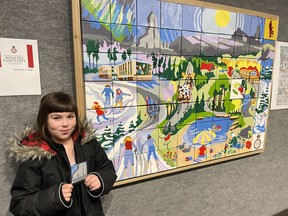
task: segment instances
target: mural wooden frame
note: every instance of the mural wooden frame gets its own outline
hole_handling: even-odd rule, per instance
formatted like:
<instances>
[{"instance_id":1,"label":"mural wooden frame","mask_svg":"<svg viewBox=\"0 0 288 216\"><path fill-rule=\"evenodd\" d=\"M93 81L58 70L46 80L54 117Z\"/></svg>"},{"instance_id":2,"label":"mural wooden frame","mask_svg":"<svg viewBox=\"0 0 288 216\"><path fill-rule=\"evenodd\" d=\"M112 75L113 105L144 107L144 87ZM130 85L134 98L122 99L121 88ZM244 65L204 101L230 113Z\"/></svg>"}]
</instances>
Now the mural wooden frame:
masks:
<instances>
[{"instance_id":1,"label":"mural wooden frame","mask_svg":"<svg viewBox=\"0 0 288 216\"><path fill-rule=\"evenodd\" d=\"M72 17L76 96L80 119L91 119L97 135L109 158L113 161L118 177L115 186L123 185L165 175L260 153L264 151L271 89L271 74L278 29L279 16L201 1L186 0L164 1L151 1L144 7L141 0L130 1L131 5L118 0L99 1L95 0L72 0ZM192 26L188 17L195 12L193 19L196 19L196 10L198 19ZM250 26L256 25L245 29L245 21L249 22ZM93 50L89 51L89 40L92 44ZM227 48L231 40L234 44ZM150 10L150 14L142 15ZM191 43L192 38L198 40ZM119 100L119 93L123 93Z\"/></svg>"}]
</instances>

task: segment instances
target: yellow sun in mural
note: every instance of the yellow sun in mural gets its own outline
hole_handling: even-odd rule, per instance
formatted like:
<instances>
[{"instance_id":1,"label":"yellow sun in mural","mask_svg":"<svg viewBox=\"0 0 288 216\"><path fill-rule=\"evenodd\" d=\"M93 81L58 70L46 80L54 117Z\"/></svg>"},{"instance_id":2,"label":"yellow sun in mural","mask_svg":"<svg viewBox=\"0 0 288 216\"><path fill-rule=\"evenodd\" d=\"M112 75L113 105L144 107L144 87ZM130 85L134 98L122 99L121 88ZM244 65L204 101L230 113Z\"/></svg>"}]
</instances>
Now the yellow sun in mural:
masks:
<instances>
[{"instance_id":1,"label":"yellow sun in mural","mask_svg":"<svg viewBox=\"0 0 288 216\"><path fill-rule=\"evenodd\" d=\"M215 21L217 26L220 27L225 27L229 24L230 20L230 12L222 10L217 10L215 14Z\"/></svg>"},{"instance_id":2,"label":"yellow sun in mural","mask_svg":"<svg viewBox=\"0 0 288 216\"><path fill-rule=\"evenodd\" d=\"M244 21L243 17L245 16L237 16L237 13L224 10L219 10L207 8L203 10L202 15L201 26L201 30L204 32L215 33L219 33L228 35L232 35L235 31L238 28L242 29Z\"/></svg>"}]
</instances>

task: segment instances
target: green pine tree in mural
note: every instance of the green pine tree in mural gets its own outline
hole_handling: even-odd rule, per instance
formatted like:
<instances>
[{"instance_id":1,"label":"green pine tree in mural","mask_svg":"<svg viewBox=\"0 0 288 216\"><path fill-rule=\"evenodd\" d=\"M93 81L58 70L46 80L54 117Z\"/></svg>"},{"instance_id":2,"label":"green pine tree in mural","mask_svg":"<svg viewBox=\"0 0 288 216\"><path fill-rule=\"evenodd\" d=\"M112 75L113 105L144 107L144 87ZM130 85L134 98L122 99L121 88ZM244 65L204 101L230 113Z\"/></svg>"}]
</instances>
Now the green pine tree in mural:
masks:
<instances>
[{"instance_id":1,"label":"green pine tree in mural","mask_svg":"<svg viewBox=\"0 0 288 216\"><path fill-rule=\"evenodd\" d=\"M176 58L174 58L173 65L173 69L172 70L173 72L171 74L171 80L175 79L176 77L175 78L176 66Z\"/></svg>"},{"instance_id":2,"label":"green pine tree in mural","mask_svg":"<svg viewBox=\"0 0 288 216\"><path fill-rule=\"evenodd\" d=\"M260 79L263 80L271 80L272 78L272 74L273 68L272 66L268 67L270 66L266 66L264 69L263 67L261 71L261 75Z\"/></svg>"},{"instance_id":3,"label":"green pine tree in mural","mask_svg":"<svg viewBox=\"0 0 288 216\"><path fill-rule=\"evenodd\" d=\"M111 54L111 50L110 47L107 51L107 56L110 61L114 60L113 59L112 52Z\"/></svg>"},{"instance_id":4,"label":"green pine tree in mural","mask_svg":"<svg viewBox=\"0 0 288 216\"><path fill-rule=\"evenodd\" d=\"M135 131L136 126L134 125L134 121L132 120L129 125L129 129L128 130L130 134L132 132Z\"/></svg>"},{"instance_id":5,"label":"green pine tree in mural","mask_svg":"<svg viewBox=\"0 0 288 216\"><path fill-rule=\"evenodd\" d=\"M161 57L158 61L158 69L159 71L163 69L160 68L162 68L163 60L164 62L164 58L162 55Z\"/></svg>"},{"instance_id":6,"label":"green pine tree in mural","mask_svg":"<svg viewBox=\"0 0 288 216\"><path fill-rule=\"evenodd\" d=\"M200 69L201 59L196 57L192 58L192 64L194 68L194 72L197 76L197 74L200 75L201 73Z\"/></svg>"},{"instance_id":7,"label":"green pine tree in mural","mask_svg":"<svg viewBox=\"0 0 288 216\"><path fill-rule=\"evenodd\" d=\"M269 105L269 84L267 84L263 92L261 93L259 106L254 110L258 113L257 114L264 112L268 107Z\"/></svg>"},{"instance_id":8,"label":"green pine tree in mural","mask_svg":"<svg viewBox=\"0 0 288 216\"><path fill-rule=\"evenodd\" d=\"M169 80L175 80L176 77L175 76L176 59L175 58L172 65L171 62L171 57L169 57L168 64L168 66L166 70L165 69L165 73L163 73L163 77L168 79Z\"/></svg>"},{"instance_id":9,"label":"green pine tree in mural","mask_svg":"<svg viewBox=\"0 0 288 216\"><path fill-rule=\"evenodd\" d=\"M130 48L127 49L127 54L129 58L130 61L131 59L132 52Z\"/></svg>"},{"instance_id":10,"label":"green pine tree in mural","mask_svg":"<svg viewBox=\"0 0 288 216\"><path fill-rule=\"evenodd\" d=\"M162 69L161 71L163 74L166 69L166 65L167 67L166 62L166 57L164 57L163 64L162 65ZM159 71L159 75L160 77L160 73Z\"/></svg>"},{"instance_id":11,"label":"green pine tree in mural","mask_svg":"<svg viewBox=\"0 0 288 216\"><path fill-rule=\"evenodd\" d=\"M98 67L99 54L100 44L99 46L99 41L97 40L95 41L94 39L94 47L92 57L93 55L93 69L94 67L94 61L95 59L96 67L97 69Z\"/></svg>"},{"instance_id":12,"label":"green pine tree in mural","mask_svg":"<svg viewBox=\"0 0 288 216\"><path fill-rule=\"evenodd\" d=\"M177 79L181 79L182 75L182 73L184 70L183 71L183 66L181 62L178 66L178 71L176 77Z\"/></svg>"},{"instance_id":13,"label":"green pine tree in mural","mask_svg":"<svg viewBox=\"0 0 288 216\"><path fill-rule=\"evenodd\" d=\"M153 69L156 70L157 68L157 64L158 60L154 52L153 52L149 55L152 57L152 61Z\"/></svg>"},{"instance_id":14,"label":"green pine tree in mural","mask_svg":"<svg viewBox=\"0 0 288 216\"><path fill-rule=\"evenodd\" d=\"M115 62L117 61L117 54L118 52L115 46L113 49L112 58L113 62L114 60L114 64L115 66Z\"/></svg>"},{"instance_id":15,"label":"green pine tree in mural","mask_svg":"<svg viewBox=\"0 0 288 216\"><path fill-rule=\"evenodd\" d=\"M205 110L205 102L204 93L202 93L202 97L198 106L198 112L204 112Z\"/></svg>"},{"instance_id":16,"label":"green pine tree in mural","mask_svg":"<svg viewBox=\"0 0 288 216\"><path fill-rule=\"evenodd\" d=\"M250 93L251 98L255 98L256 93L255 92L254 88L251 88Z\"/></svg>"},{"instance_id":17,"label":"green pine tree in mural","mask_svg":"<svg viewBox=\"0 0 288 216\"><path fill-rule=\"evenodd\" d=\"M125 135L125 130L122 122L121 121L118 125L117 129L116 130L115 135L117 138L121 138L120 137Z\"/></svg>"},{"instance_id":18,"label":"green pine tree in mural","mask_svg":"<svg viewBox=\"0 0 288 216\"><path fill-rule=\"evenodd\" d=\"M141 117L141 111L140 111L137 117L136 124L135 128L139 126L143 121Z\"/></svg>"},{"instance_id":19,"label":"green pine tree in mural","mask_svg":"<svg viewBox=\"0 0 288 216\"><path fill-rule=\"evenodd\" d=\"M89 64L89 68L91 68L91 55L94 49L94 41L90 39L89 38L86 44L86 50L88 57Z\"/></svg>"},{"instance_id":20,"label":"green pine tree in mural","mask_svg":"<svg viewBox=\"0 0 288 216\"><path fill-rule=\"evenodd\" d=\"M195 102L196 113L197 112L198 114L199 110L199 98L197 94Z\"/></svg>"},{"instance_id":21,"label":"green pine tree in mural","mask_svg":"<svg viewBox=\"0 0 288 216\"><path fill-rule=\"evenodd\" d=\"M125 62L127 59L127 55L126 51L124 51L121 56L122 60Z\"/></svg>"},{"instance_id":22,"label":"green pine tree in mural","mask_svg":"<svg viewBox=\"0 0 288 216\"><path fill-rule=\"evenodd\" d=\"M111 131L111 129L107 124L102 135L102 138L100 142L99 142L105 151L113 147L114 143L113 134Z\"/></svg>"}]
</instances>

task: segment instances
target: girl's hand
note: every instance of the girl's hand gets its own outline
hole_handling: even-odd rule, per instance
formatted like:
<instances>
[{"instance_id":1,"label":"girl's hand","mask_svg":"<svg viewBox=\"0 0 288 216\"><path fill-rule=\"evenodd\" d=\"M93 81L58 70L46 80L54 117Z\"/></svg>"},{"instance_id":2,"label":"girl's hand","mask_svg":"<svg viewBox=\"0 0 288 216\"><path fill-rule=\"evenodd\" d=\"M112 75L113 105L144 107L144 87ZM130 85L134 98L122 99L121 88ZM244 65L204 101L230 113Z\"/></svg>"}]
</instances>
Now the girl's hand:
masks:
<instances>
[{"instance_id":1,"label":"girl's hand","mask_svg":"<svg viewBox=\"0 0 288 216\"><path fill-rule=\"evenodd\" d=\"M94 191L100 188L101 187L101 183L97 175L91 174L87 176L84 182L84 185L88 188L89 188L90 191Z\"/></svg>"},{"instance_id":2,"label":"girl's hand","mask_svg":"<svg viewBox=\"0 0 288 216\"><path fill-rule=\"evenodd\" d=\"M62 194L65 200L65 201L70 202L72 196L73 186L74 185L70 184L64 183L66 184L63 184L61 188Z\"/></svg>"}]
</instances>

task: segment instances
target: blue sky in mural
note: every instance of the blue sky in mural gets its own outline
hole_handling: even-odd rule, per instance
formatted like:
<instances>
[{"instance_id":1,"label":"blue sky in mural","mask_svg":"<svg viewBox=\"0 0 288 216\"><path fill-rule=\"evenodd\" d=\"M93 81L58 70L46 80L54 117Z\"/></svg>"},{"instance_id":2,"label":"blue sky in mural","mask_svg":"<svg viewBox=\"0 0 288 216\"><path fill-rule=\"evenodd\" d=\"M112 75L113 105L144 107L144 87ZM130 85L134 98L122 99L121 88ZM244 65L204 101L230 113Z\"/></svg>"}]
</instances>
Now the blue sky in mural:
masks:
<instances>
[{"instance_id":1,"label":"blue sky in mural","mask_svg":"<svg viewBox=\"0 0 288 216\"><path fill-rule=\"evenodd\" d=\"M187 5L183 5L183 30L196 31L201 31L202 17L202 7L199 7Z\"/></svg>"},{"instance_id":2,"label":"blue sky in mural","mask_svg":"<svg viewBox=\"0 0 288 216\"><path fill-rule=\"evenodd\" d=\"M86 9L82 8L82 18L105 23L117 23L134 25L158 27L170 29L180 29L195 32L220 33L222 34L231 35L239 28L248 35L263 38L264 23L265 19L260 17L212 9L194 6L177 4L168 2L161 2L157 0L151 0L147 2L146 0L132 0L128 1L110 0L96 1L98 10L94 10L92 16ZM226 15L226 20L230 20L226 24L221 26L219 19L225 15ZM153 13L155 16L155 23L148 23L148 17ZM102 24L96 23L91 27L98 29ZM127 35L131 34L126 29L123 34ZM138 31L135 35L141 35L142 31ZM122 32L114 28L119 34ZM168 39L174 36L168 35ZM136 7L137 9L137 21L136 18ZM111 9L111 15L109 15L110 7ZM160 37L163 39L164 36Z\"/></svg>"},{"instance_id":3,"label":"blue sky in mural","mask_svg":"<svg viewBox=\"0 0 288 216\"><path fill-rule=\"evenodd\" d=\"M254 36L262 38L264 38L264 31L265 19L263 18L258 17L254 16L253 16L251 20L251 31L250 36ZM257 29L259 28L259 35L254 35L257 33Z\"/></svg>"},{"instance_id":4,"label":"blue sky in mural","mask_svg":"<svg viewBox=\"0 0 288 216\"><path fill-rule=\"evenodd\" d=\"M153 27L160 27L160 1L158 0L148 0L150 1L144 0L138 0L137 3L137 19L138 25L147 26L147 25L152 26L147 23L147 18L152 12L157 18L156 26Z\"/></svg>"},{"instance_id":5,"label":"blue sky in mural","mask_svg":"<svg viewBox=\"0 0 288 216\"><path fill-rule=\"evenodd\" d=\"M180 4L165 2L161 2L161 28L178 29L182 29L182 5Z\"/></svg>"},{"instance_id":6,"label":"blue sky in mural","mask_svg":"<svg viewBox=\"0 0 288 216\"><path fill-rule=\"evenodd\" d=\"M93 2L95 3L94 4L98 6L97 9L98 10L93 10L93 14L92 14L88 11L82 5L82 19L91 21L95 21L107 23L110 23L110 0L97 0Z\"/></svg>"},{"instance_id":7,"label":"blue sky in mural","mask_svg":"<svg viewBox=\"0 0 288 216\"><path fill-rule=\"evenodd\" d=\"M111 0L111 23L116 23L127 24L136 25L136 0L124 1L115 0Z\"/></svg>"},{"instance_id":8,"label":"blue sky in mural","mask_svg":"<svg viewBox=\"0 0 288 216\"><path fill-rule=\"evenodd\" d=\"M273 59L269 59L267 60L262 60L261 63L263 69L265 69L268 65L268 67L273 66Z\"/></svg>"}]
</instances>

